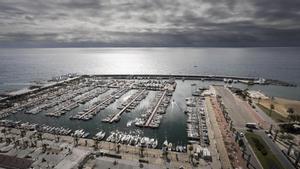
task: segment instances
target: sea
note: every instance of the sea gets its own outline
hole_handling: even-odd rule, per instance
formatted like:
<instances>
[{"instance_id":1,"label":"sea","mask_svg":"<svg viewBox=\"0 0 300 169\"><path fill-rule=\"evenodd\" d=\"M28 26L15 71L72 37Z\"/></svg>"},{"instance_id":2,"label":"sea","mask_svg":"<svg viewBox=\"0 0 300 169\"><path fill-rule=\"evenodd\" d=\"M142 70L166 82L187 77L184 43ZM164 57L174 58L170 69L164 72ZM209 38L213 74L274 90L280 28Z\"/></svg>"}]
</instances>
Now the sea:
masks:
<instances>
[{"instance_id":1,"label":"sea","mask_svg":"<svg viewBox=\"0 0 300 169\"><path fill-rule=\"evenodd\" d=\"M300 47L277 47L275 48L18 48L0 49L0 93L17 90L30 86L33 81L49 80L53 77L68 73L89 74L163 74L222 75L256 77L276 79L299 85L296 87L269 86L234 84L237 87L263 91L262 92L269 96L300 100L300 53ZM172 98L174 101L170 105L159 129L140 129L134 126L128 127L126 123L132 120L143 111L145 111L154 93L150 92L149 97L145 100L131 113L123 114L120 122L112 125L102 123L101 119L113 112L117 111L116 106L121 102L117 102L110 106L92 120L87 122L77 121L70 121L67 115L58 119L47 117L42 113L37 115L17 114L9 117L9 119L26 121L34 123L68 127L74 129L82 128L93 134L100 130L104 130L108 133L113 130L117 129L123 131L158 138L161 144L166 138L176 144L187 144L185 121L186 117L184 113L185 105L184 98L191 96L191 84L196 83L199 87L208 86L213 82L184 81L177 80L177 88ZM69 113L69 115L76 113L88 105L83 105ZM120 101L130 96L130 92L120 98Z\"/></svg>"},{"instance_id":2,"label":"sea","mask_svg":"<svg viewBox=\"0 0 300 169\"><path fill-rule=\"evenodd\" d=\"M241 76L260 77L281 80L300 85L300 47L280 47L268 48L263 48L18 48L0 49L0 93L23 88L29 85L32 81L43 80L47 80L52 77L68 73L91 74L187 74L210 75L224 75ZM264 87L273 91L275 96L281 96L300 100L300 94L298 89L292 88L290 92L284 88L279 87Z\"/></svg>"}]
</instances>

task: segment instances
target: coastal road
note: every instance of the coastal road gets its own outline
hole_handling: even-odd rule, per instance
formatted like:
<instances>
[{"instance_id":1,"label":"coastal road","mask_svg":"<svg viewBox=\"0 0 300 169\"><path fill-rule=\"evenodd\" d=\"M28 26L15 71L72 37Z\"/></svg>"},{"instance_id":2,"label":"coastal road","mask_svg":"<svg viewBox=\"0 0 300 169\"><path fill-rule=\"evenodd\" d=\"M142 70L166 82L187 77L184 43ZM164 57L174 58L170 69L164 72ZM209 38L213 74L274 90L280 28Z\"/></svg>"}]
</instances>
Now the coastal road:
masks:
<instances>
[{"instance_id":1,"label":"coastal road","mask_svg":"<svg viewBox=\"0 0 300 169\"><path fill-rule=\"evenodd\" d=\"M224 104L233 122L234 127L240 132L245 132L245 124L251 122L257 123L256 119L252 115L253 112L249 112L251 111L244 102L232 94L230 90L222 86L214 86L214 88L216 92L216 94L221 96ZM251 155L250 163L250 167L248 168L257 169L262 169L262 167L259 161L253 151L250 145L244 137L243 139L246 144L246 154ZM247 155L245 155L245 158L247 158Z\"/></svg>"},{"instance_id":2,"label":"coastal road","mask_svg":"<svg viewBox=\"0 0 300 169\"><path fill-rule=\"evenodd\" d=\"M245 132L245 124L251 122L256 123L260 123L264 128L265 129L271 126L269 125L271 124L275 124L273 120L266 115L263 111L258 108L257 107L255 112L250 106L249 106L247 102L243 101L234 95L232 93L230 90L222 86L213 86L216 91L217 95L220 95L225 106L233 122L234 127L239 131L241 132ZM255 130L254 132L262 137L262 138L266 143L270 149L280 162L285 168L294 169L293 165L290 162L285 156L278 146L264 133L264 130ZM251 162L255 168L261 168L261 165L258 165L258 159L252 157ZM247 153L249 153L254 157L254 153L251 148L249 144L246 144L247 148Z\"/></svg>"},{"instance_id":3,"label":"coastal road","mask_svg":"<svg viewBox=\"0 0 300 169\"><path fill-rule=\"evenodd\" d=\"M266 143L270 149L277 158L282 165L283 166L286 168L291 169L295 169L295 168L283 153L280 148L276 145L277 144L273 142L273 140L266 135L263 130L258 130L254 132L259 135Z\"/></svg>"}]
</instances>

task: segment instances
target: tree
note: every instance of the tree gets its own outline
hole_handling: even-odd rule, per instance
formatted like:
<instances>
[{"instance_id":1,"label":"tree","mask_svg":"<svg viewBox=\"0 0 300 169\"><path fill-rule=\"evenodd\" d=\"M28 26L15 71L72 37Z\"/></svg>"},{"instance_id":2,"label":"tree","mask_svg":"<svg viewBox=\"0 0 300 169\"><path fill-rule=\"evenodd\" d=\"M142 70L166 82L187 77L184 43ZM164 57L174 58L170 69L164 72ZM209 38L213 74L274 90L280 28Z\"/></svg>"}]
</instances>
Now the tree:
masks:
<instances>
[{"instance_id":1,"label":"tree","mask_svg":"<svg viewBox=\"0 0 300 169\"><path fill-rule=\"evenodd\" d=\"M271 103L270 106L270 116L271 116L273 111L275 108L274 104Z\"/></svg>"},{"instance_id":2,"label":"tree","mask_svg":"<svg viewBox=\"0 0 300 169\"><path fill-rule=\"evenodd\" d=\"M37 139L43 143L43 133L39 132L37 134Z\"/></svg>"},{"instance_id":3,"label":"tree","mask_svg":"<svg viewBox=\"0 0 300 169\"><path fill-rule=\"evenodd\" d=\"M258 103L259 105L262 98L260 96L258 99Z\"/></svg>"},{"instance_id":4,"label":"tree","mask_svg":"<svg viewBox=\"0 0 300 169\"><path fill-rule=\"evenodd\" d=\"M288 114L289 120L290 123L293 119L294 109L292 108L288 108L287 111L289 115Z\"/></svg>"},{"instance_id":5,"label":"tree","mask_svg":"<svg viewBox=\"0 0 300 169\"><path fill-rule=\"evenodd\" d=\"M75 147L77 147L79 140L78 136L73 136L74 146Z\"/></svg>"},{"instance_id":6,"label":"tree","mask_svg":"<svg viewBox=\"0 0 300 169\"><path fill-rule=\"evenodd\" d=\"M26 135L26 131L25 130L21 130L21 134L20 132L21 137L25 137Z\"/></svg>"},{"instance_id":7,"label":"tree","mask_svg":"<svg viewBox=\"0 0 300 169\"><path fill-rule=\"evenodd\" d=\"M191 154L193 150L193 146L191 145L190 144L189 149L189 150Z\"/></svg>"},{"instance_id":8,"label":"tree","mask_svg":"<svg viewBox=\"0 0 300 169\"><path fill-rule=\"evenodd\" d=\"M144 155L144 146L142 144L140 147L140 157L142 157L143 159Z\"/></svg>"},{"instance_id":9,"label":"tree","mask_svg":"<svg viewBox=\"0 0 300 169\"><path fill-rule=\"evenodd\" d=\"M193 152L192 154L193 149L193 145L191 145L188 147L189 153L189 158L192 163L193 163Z\"/></svg>"},{"instance_id":10,"label":"tree","mask_svg":"<svg viewBox=\"0 0 300 169\"><path fill-rule=\"evenodd\" d=\"M98 150L98 146L99 140L95 139L94 140L94 150Z\"/></svg>"},{"instance_id":11,"label":"tree","mask_svg":"<svg viewBox=\"0 0 300 169\"><path fill-rule=\"evenodd\" d=\"M119 143L117 146L117 155L119 153L121 145Z\"/></svg>"}]
</instances>

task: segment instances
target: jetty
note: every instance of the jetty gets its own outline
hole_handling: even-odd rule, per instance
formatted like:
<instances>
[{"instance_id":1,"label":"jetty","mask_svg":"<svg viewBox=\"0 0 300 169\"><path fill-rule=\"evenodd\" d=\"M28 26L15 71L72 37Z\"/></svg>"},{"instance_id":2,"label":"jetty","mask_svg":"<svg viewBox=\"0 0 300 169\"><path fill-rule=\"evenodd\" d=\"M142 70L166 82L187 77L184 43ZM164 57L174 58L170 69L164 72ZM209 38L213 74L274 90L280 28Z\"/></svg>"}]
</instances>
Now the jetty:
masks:
<instances>
[{"instance_id":1,"label":"jetty","mask_svg":"<svg viewBox=\"0 0 300 169\"><path fill-rule=\"evenodd\" d=\"M89 114L90 114L96 110L98 110L96 109L105 103L113 98L113 96L110 96L104 100L99 104L94 106L91 108L86 112L79 117L79 119L81 119L85 116Z\"/></svg>"},{"instance_id":2,"label":"jetty","mask_svg":"<svg viewBox=\"0 0 300 169\"><path fill-rule=\"evenodd\" d=\"M73 116L71 116L70 119L86 120L90 120L93 116L94 115L101 109L101 106L105 105L105 107L109 105L108 104L113 102L116 100L116 97L119 97L126 93L129 89L128 87L125 87L118 90L118 91L113 94L112 94L95 105L94 105L85 112L82 114L78 114L80 113L79 111L77 115ZM109 103L107 104L105 103Z\"/></svg>"},{"instance_id":3,"label":"jetty","mask_svg":"<svg viewBox=\"0 0 300 169\"><path fill-rule=\"evenodd\" d=\"M157 103L155 107L151 113L151 114L146 122L144 126L147 127L148 127L157 111L159 106L161 103L167 92L167 90L165 90L162 95L160 99Z\"/></svg>"},{"instance_id":4,"label":"jetty","mask_svg":"<svg viewBox=\"0 0 300 169\"><path fill-rule=\"evenodd\" d=\"M111 123L115 121L118 121L119 118L126 109L135 101L136 101L137 98L143 94L146 90L147 89L143 89L140 93L139 92L135 98L134 96L134 99L128 103L125 107L113 116L112 117L110 121L109 122Z\"/></svg>"}]
</instances>

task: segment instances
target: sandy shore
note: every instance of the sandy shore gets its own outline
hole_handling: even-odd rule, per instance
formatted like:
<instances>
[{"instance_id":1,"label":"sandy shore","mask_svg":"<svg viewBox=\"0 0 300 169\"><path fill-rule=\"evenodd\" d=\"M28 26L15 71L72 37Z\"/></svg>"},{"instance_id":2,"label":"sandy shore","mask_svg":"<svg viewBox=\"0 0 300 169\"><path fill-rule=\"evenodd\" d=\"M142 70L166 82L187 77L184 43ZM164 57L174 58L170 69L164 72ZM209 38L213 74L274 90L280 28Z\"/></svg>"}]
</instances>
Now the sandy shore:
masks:
<instances>
[{"instance_id":1,"label":"sandy shore","mask_svg":"<svg viewBox=\"0 0 300 169\"><path fill-rule=\"evenodd\" d=\"M275 97L274 100L268 99L263 99L258 103L260 104L267 108L270 108L270 104L272 103L274 105L275 109L276 112L280 114L284 117L288 117L288 111L287 113L288 108L293 108L294 110L294 114L296 115L300 115L300 101L296 100L292 100L283 98Z\"/></svg>"}]
</instances>

